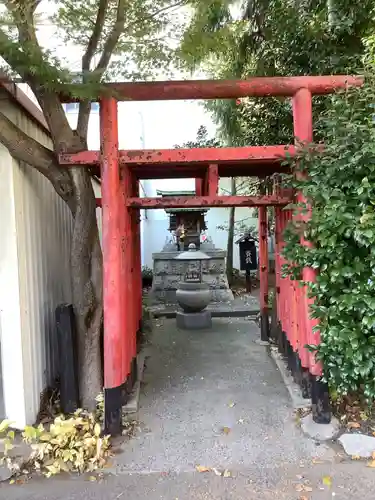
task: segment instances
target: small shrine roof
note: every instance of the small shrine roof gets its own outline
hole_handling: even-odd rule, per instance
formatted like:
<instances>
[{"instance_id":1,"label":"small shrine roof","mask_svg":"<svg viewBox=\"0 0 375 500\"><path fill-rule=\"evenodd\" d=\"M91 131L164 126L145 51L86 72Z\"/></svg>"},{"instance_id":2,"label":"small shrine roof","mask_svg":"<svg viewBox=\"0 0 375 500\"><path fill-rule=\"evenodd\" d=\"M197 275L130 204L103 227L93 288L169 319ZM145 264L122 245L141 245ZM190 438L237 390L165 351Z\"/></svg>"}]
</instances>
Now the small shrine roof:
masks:
<instances>
[{"instance_id":1,"label":"small shrine roof","mask_svg":"<svg viewBox=\"0 0 375 500\"><path fill-rule=\"evenodd\" d=\"M159 196L166 197L170 196L174 197L185 196L195 196L195 191L171 191L157 190L157 195ZM204 208L168 208L164 210L167 213L193 212L196 212L205 213L210 209Z\"/></svg>"},{"instance_id":2,"label":"small shrine roof","mask_svg":"<svg viewBox=\"0 0 375 500\"><path fill-rule=\"evenodd\" d=\"M165 197L172 196L174 197L179 196L193 196L196 194L195 191L169 191L157 190L157 195L160 196Z\"/></svg>"},{"instance_id":3,"label":"small shrine roof","mask_svg":"<svg viewBox=\"0 0 375 500\"><path fill-rule=\"evenodd\" d=\"M167 213L171 213L190 212L194 212L205 213L210 209L204 208L169 208L165 209L166 214Z\"/></svg>"},{"instance_id":4,"label":"small shrine roof","mask_svg":"<svg viewBox=\"0 0 375 500\"><path fill-rule=\"evenodd\" d=\"M247 240L257 242L258 240L250 234L248 233L244 233L240 238L235 241L235 244L238 244L243 242Z\"/></svg>"}]
</instances>

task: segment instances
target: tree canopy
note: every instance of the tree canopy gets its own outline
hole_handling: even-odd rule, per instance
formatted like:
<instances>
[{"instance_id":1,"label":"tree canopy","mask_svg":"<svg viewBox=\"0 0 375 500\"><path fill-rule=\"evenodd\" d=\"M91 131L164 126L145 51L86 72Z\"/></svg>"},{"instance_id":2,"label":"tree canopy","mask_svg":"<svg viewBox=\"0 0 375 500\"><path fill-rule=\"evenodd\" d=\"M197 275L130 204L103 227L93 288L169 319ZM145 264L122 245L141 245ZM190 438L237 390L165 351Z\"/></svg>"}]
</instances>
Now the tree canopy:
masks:
<instances>
[{"instance_id":1,"label":"tree canopy","mask_svg":"<svg viewBox=\"0 0 375 500\"><path fill-rule=\"evenodd\" d=\"M245 78L251 76L276 76L334 74L349 74L363 71L364 56L372 49L375 23L373 0L366 0L354 5L350 0L249 0L241 2L218 0L208 8L202 1L201 13L196 12L194 19L185 35L181 50L189 67L202 66L215 78ZM291 143L293 138L291 104L288 99L271 98L216 101L208 104L225 142L236 145L254 145ZM327 98L314 98L315 119L327 103ZM202 49L196 50L197 44Z\"/></svg>"}]
</instances>

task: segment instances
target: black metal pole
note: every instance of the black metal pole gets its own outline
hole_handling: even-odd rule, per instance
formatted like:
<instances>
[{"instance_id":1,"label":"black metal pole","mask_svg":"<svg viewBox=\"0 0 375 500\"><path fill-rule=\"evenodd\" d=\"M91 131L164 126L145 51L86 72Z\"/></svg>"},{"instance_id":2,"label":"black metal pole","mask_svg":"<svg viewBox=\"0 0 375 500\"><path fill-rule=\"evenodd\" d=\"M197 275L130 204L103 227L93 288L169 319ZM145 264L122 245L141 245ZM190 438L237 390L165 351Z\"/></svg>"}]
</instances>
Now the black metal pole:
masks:
<instances>
[{"instance_id":1,"label":"black metal pole","mask_svg":"<svg viewBox=\"0 0 375 500\"><path fill-rule=\"evenodd\" d=\"M60 402L62 411L67 414L72 413L78 408L79 404L78 376L77 369L77 345L75 321L73 306L70 304L62 304L57 307L55 312L60 368Z\"/></svg>"},{"instance_id":2,"label":"black metal pole","mask_svg":"<svg viewBox=\"0 0 375 500\"><path fill-rule=\"evenodd\" d=\"M317 423L322 424L326 424L330 423L332 417L330 404L328 384L322 381L317 377L313 375L310 376L311 386L312 412L313 416L313 420Z\"/></svg>"}]
</instances>

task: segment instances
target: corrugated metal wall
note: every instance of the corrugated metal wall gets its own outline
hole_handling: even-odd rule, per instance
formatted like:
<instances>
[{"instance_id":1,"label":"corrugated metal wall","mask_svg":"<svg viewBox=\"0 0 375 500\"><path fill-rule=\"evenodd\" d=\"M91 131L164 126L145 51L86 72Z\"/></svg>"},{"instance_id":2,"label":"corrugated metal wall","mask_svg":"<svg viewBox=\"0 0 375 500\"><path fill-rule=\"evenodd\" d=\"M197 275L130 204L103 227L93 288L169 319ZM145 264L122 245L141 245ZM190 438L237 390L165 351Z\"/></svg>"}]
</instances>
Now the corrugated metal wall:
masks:
<instances>
[{"instance_id":1,"label":"corrugated metal wall","mask_svg":"<svg viewBox=\"0 0 375 500\"><path fill-rule=\"evenodd\" d=\"M39 410L41 392L54 381L58 370L58 358L56 350L56 337L54 313L56 307L59 303L71 301L71 291L69 259L72 223L71 215L66 205L57 195L49 181L31 167L12 160L14 199L16 239L18 258L19 292L19 301L22 347L22 356L25 416L25 424L33 423ZM12 103L8 105L7 114L19 128L49 148L51 144L47 133L25 114L19 107ZM2 336L13 334L10 332L2 332Z\"/></svg>"}]
</instances>

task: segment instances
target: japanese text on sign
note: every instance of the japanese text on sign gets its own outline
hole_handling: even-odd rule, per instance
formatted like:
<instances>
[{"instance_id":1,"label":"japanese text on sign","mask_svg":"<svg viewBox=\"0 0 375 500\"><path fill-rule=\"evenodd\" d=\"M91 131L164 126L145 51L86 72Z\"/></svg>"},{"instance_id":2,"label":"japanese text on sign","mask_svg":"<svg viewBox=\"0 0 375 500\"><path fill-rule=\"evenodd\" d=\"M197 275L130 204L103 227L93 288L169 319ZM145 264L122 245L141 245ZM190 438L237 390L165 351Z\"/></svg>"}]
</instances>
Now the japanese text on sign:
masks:
<instances>
[{"instance_id":1,"label":"japanese text on sign","mask_svg":"<svg viewBox=\"0 0 375 500\"><path fill-rule=\"evenodd\" d=\"M252 264L252 252L250 250L246 250L245 253L245 264L247 265Z\"/></svg>"}]
</instances>

